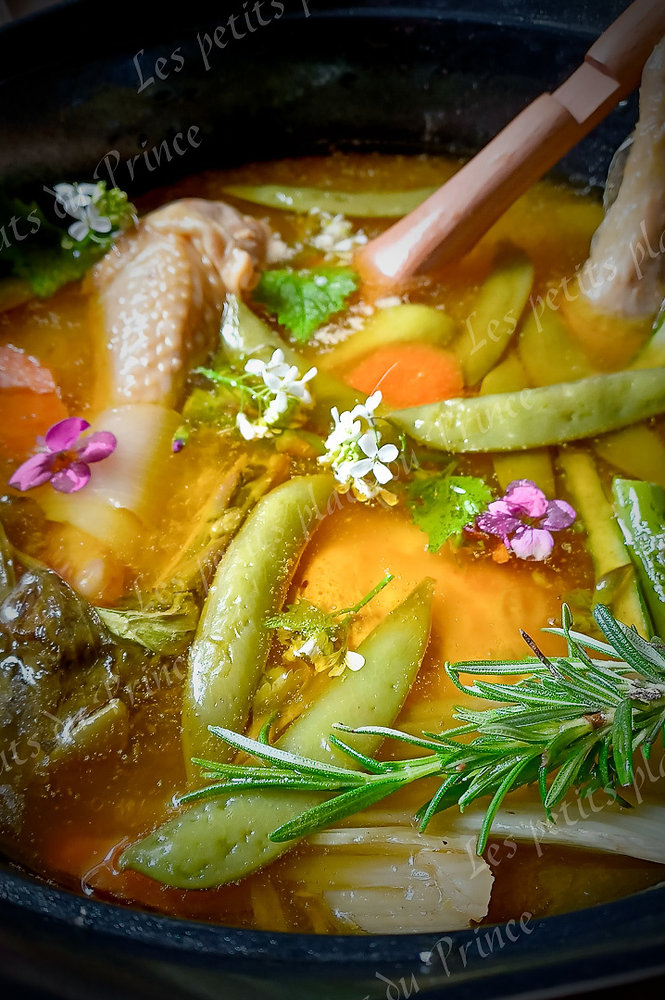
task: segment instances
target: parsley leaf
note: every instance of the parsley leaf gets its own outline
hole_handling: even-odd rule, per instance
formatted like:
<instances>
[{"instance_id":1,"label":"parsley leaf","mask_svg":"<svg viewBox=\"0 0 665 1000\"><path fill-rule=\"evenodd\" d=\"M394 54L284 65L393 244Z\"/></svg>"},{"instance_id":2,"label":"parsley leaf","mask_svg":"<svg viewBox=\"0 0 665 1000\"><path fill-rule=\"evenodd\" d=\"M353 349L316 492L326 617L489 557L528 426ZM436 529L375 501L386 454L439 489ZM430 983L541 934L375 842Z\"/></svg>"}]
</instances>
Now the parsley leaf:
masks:
<instances>
[{"instance_id":1,"label":"parsley leaf","mask_svg":"<svg viewBox=\"0 0 665 1000\"><path fill-rule=\"evenodd\" d=\"M311 334L331 316L343 308L348 298L357 288L359 276L350 268L321 267L316 269L296 271L284 269L264 271L253 293L254 299L264 305L293 336L297 341L306 342Z\"/></svg>"},{"instance_id":2,"label":"parsley leaf","mask_svg":"<svg viewBox=\"0 0 665 1000\"><path fill-rule=\"evenodd\" d=\"M484 480L471 476L443 475L417 477L407 487L407 505L414 521L429 537L428 550L434 552L438 551L449 538L458 533L476 517L488 504L492 499L492 495Z\"/></svg>"}]
</instances>

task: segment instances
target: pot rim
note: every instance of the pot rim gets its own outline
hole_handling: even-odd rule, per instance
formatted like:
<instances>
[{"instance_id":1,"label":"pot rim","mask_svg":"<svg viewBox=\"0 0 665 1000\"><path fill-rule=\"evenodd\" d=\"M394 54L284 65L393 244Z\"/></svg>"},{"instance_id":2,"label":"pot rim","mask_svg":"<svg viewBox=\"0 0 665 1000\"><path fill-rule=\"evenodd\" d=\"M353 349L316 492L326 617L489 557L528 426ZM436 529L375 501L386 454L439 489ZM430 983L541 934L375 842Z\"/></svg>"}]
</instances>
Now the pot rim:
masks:
<instances>
[{"instance_id":1,"label":"pot rim","mask_svg":"<svg viewBox=\"0 0 665 1000\"><path fill-rule=\"evenodd\" d=\"M321 935L251 930L179 918L85 896L52 884L11 865L0 868L0 919L8 919L19 909L67 929L85 930L110 943L119 943L141 952L204 959L265 960L282 968L285 964L323 962L336 965L423 964L421 954L432 950L438 934L430 933L395 935ZM521 968L542 970L552 963L563 969L585 956L589 983L601 983L611 960L618 964L633 959L633 966L624 973L630 981L665 971L665 884L615 901L533 921L534 935L515 951ZM414 9L400 2L370 3L312 9L312 18L350 16L398 20L414 17L488 24L484 12L430 1ZM92 0L63 0L57 5L0 28L0 37L10 46L27 37L36 25L55 24L58 18L79 19L79 11L92 6ZM529 17L501 16L501 27L525 27L547 32L564 29L577 39L594 37L593 27L556 20ZM443 931L439 933L453 940L455 947L473 939L475 930ZM483 930L507 925L483 925ZM645 963L636 968L636 957ZM601 941L597 927L604 929Z\"/></svg>"}]
</instances>

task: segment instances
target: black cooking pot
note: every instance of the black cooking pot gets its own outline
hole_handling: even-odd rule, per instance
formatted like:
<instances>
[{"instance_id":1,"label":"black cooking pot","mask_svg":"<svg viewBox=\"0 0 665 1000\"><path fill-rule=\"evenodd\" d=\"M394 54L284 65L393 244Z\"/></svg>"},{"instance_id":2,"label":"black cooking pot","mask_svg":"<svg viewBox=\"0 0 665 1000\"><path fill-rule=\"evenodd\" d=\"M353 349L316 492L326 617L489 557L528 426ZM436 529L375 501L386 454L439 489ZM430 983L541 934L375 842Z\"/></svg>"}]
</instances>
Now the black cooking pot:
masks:
<instances>
[{"instance_id":1,"label":"black cooking pot","mask_svg":"<svg viewBox=\"0 0 665 1000\"><path fill-rule=\"evenodd\" d=\"M624 2L569 0L535 3L531 0L401 3L396 0L344 4L329 0L262 0L258 18L253 0L188 0L174 13L121 0L103 5L91 1L70 3L0 31L0 183L23 194L68 178L108 180L136 194L205 168L343 148L472 153L543 89L554 89L579 62L593 37L626 6ZM659 975L665 971L665 889L652 890L614 904L510 927L413 936L323 937L252 932L166 918L99 902L51 887L6 862L0 870L0 970L11 996L98 998L308 998L361 1000L410 997L487 998L551 996ZM612 153L635 123L636 103L632 98L561 162L558 171L583 184L601 184Z\"/></svg>"}]
</instances>

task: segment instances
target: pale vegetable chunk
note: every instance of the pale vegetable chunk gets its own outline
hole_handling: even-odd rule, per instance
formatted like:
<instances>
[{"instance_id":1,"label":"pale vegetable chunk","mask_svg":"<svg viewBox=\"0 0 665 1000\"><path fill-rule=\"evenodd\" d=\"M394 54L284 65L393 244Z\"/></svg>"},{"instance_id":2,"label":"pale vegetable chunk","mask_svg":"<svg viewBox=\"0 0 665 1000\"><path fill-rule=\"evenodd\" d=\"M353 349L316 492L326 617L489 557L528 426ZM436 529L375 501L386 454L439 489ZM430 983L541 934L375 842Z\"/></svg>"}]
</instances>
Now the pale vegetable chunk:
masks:
<instances>
[{"instance_id":1,"label":"pale vegetable chunk","mask_svg":"<svg viewBox=\"0 0 665 1000\"><path fill-rule=\"evenodd\" d=\"M426 835L404 826L333 829L314 835L307 841L316 851L301 858L282 872L281 879L302 887L305 894L321 898L338 921L354 929L370 933L417 933L461 929L486 916L494 879L486 862L469 856L469 839Z\"/></svg>"}]
</instances>

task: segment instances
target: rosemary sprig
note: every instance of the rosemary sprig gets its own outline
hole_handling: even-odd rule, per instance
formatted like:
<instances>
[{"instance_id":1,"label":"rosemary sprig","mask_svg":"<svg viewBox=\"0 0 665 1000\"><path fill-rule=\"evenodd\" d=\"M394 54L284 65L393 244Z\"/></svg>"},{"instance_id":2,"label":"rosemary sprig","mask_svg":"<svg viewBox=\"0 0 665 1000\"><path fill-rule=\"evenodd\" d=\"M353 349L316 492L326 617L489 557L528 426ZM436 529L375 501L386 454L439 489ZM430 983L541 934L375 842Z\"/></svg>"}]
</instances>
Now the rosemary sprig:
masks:
<instances>
[{"instance_id":1,"label":"rosemary sprig","mask_svg":"<svg viewBox=\"0 0 665 1000\"><path fill-rule=\"evenodd\" d=\"M502 704L480 711L458 707L454 715L463 725L442 733L417 736L389 728L368 726L351 730L338 723L336 732L389 737L429 751L425 756L407 760L381 761L363 754L334 733L328 741L348 756L355 766L343 768L308 759L223 729L211 729L222 741L264 762L256 767L197 760L214 783L183 797L185 802L218 795L237 789L272 788L328 792L329 798L273 831L271 840L281 842L307 835L340 820L421 778L441 776L441 786L416 814L423 830L435 814L456 805L462 811L478 798L491 796L477 841L478 854L484 851L494 818L506 795L520 786L537 783L548 816L573 788L583 795L602 788L616 800L619 788L633 781L633 756L640 746L646 757L659 735L665 740L665 648L658 638L648 643L634 630L617 621L606 607L597 604L592 613L606 643L573 631L570 609L563 605L561 628L545 630L566 638L567 656L547 658L526 633L521 633L536 656L517 661L469 661L445 666L449 677L461 692ZM480 679L488 676L521 678L515 683L507 684ZM461 674L478 678L470 684L462 683ZM588 654L602 654L602 660Z\"/></svg>"}]
</instances>

